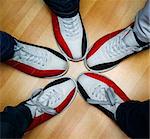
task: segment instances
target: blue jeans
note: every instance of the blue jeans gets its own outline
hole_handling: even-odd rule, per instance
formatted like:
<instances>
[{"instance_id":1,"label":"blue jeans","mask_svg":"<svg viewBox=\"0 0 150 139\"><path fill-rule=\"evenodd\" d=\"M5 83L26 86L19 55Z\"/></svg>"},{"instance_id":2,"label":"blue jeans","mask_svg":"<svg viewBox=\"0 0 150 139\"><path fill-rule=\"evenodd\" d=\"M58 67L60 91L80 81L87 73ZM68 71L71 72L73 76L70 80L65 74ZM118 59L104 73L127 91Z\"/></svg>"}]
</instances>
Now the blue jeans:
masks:
<instances>
[{"instance_id":1,"label":"blue jeans","mask_svg":"<svg viewBox=\"0 0 150 139\"><path fill-rule=\"evenodd\" d=\"M57 15L61 17L71 17L76 15L79 11L79 0L44 0L45 2L52 11Z\"/></svg>"},{"instance_id":2,"label":"blue jeans","mask_svg":"<svg viewBox=\"0 0 150 139\"><path fill-rule=\"evenodd\" d=\"M148 138L149 136L149 103L150 101L149 100L144 102L134 101L129 101L121 104L118 108L116 114L116 122L121 129L130 137L135 138ZM28 107L24 106L24 104L22 103L15 107L6 107L3 112L0 113L0 127L1 131L0 138L21 138L30 124L32 120L31 113Z\"/></svg>"},{"instance_id":3,"label":"blue jeans","mask_svg":"<svg viewBox=\"0 0 150 139\"><path fill-rule=\"evenodd\" d=\"M57 15L61 17L71 17L75 15L79 12L79 0L44 0L45 2L52 11ZM14 53L14 46L16 43L13 37L10 35L4 32L1 32L0 30L0 62L3 62L8 60L13 57Z\"/></svg>"},{"instance_id":4,"label":"blue jeans","mask_svg":"<svg viewBox=\"0 0 150 139\"><path fill-rule=\"evenodd\" d=\"M14 46L16 43L13 37L10 35L4 32L1 32L0 30L0 62L4 62L8 60L13 57L14 53Z\"/></svg>"},{"instance_id":5,"label":"blue jeans","mask_svg":"<svg viewBox=\"0 0 150 139\"><path fill-rule=\"evenodd\" d=\"M135 101L130 101L120 104L116 112L116 122L121 129L130 137L135 138L149 138L149 109L150 101L148 100L143 102Z\"/></svg>"},{"instance_id":6,"label":"blue jeans","mask_svg":"<svg viewBox=\"0 0 150 139\"><path fill-rule=\"evenodd\" d=\"M28 107L27 107L23 104L19 104L19 105L15 107L11 107L9 106L5 108L3 112L0 113L0 138L21 138L25 132L26 130L29 126L32 120L31 112L30 111Z\"/></svg>"}]
</instances>

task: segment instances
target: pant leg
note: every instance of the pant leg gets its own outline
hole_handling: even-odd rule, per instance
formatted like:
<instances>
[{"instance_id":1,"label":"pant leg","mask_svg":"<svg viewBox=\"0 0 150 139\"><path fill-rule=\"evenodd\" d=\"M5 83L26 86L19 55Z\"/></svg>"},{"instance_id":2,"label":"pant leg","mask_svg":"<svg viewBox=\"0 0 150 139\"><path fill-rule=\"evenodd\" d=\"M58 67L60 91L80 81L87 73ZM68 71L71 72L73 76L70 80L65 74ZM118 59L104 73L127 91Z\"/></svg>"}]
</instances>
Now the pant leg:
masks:
<instances>
[{"instance_id":1,"label":"pant leg","mask_svg":"<svg viewBox=\"0 0 150 139\"><path fill-rule=\"evenodd\" d=\"M57 15L61 17L67 17L65 18L75 16L79 11L79 0L44 0L45 2L53 12Z\"/></svg>"},{"instance_id":2,"label":"pant leg","mask_svg":"<svg viewBox=\"0 0 150 139\"><path fill-rule=\"evenodd\" d=\"M117 123L120 127L129 137L136 138L148 138L149 134L149 108L150 100L142 102L136 101L130 101L120 104L116 112L116 117Z\"/></svg>"},{"instance_id":3,"label":"pant leg","mask_svg":"<svg viewBox=\"0 0 150 139\"><path fill-rule=\"evenodd\" d=\"M0 62L4 62L8 60L13 57L14 53L14 46L16 43L13 37L10 35L4 32L1 32L0 30Z\"/></svg>"},{"instance_id":4,"label":"pant leg","mask_svg":"<svg viewBox=\"0 0 150 139\"><path fill-rule=\"evenodd\" d=\"M23 105L19 105L16 107L11 107L9 106L5 108L3 112L0 113L0 138L21 138L31 122L32 118L31 113L28 107L27 107Z\"/></svg>"},{"instance_id":5,"label":"pant leg","mask_svg":"<svg viewBox=\"0 0 150 139\"><path fill-rule=\"evenodd\" d=\"M133 29L135 33L139 40L140 40L147 43L148 42L150 42L150 0L147 0L147 2L145 6L142 10L141 9L136 17L136 19L135 24Z\"/></svg>"}]
</instances>

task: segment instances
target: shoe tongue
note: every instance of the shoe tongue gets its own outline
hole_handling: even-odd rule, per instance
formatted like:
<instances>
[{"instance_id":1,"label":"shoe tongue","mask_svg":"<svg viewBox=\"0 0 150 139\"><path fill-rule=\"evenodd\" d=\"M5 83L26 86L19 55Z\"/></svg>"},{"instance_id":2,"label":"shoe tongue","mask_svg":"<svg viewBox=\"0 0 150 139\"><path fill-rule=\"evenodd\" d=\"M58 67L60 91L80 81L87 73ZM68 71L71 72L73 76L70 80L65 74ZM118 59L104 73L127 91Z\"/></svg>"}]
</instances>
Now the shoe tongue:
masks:
<instances>
[{"instance_id":1,"label":"shoe tongue","mask_svg":"<svg viewBox=\"0 0 150 139\"><path fill-rule=\"evenodd\" d=\"M132 30L129 30L125 36L124 36L123 40L126 45L126 46L131 47L138 47L139 45L136 40L134 34Z\"/></svg>"}]
</instances>

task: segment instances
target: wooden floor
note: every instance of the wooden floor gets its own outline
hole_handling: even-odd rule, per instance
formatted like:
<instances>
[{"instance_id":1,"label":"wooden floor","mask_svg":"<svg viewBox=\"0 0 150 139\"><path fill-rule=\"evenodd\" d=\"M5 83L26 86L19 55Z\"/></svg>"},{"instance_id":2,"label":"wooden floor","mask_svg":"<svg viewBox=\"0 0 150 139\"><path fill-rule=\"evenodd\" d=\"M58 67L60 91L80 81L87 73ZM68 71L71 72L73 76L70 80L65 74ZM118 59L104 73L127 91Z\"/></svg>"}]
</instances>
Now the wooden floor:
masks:
<instances>
[{"instance_id":1,"label":"wooden floor","mask_svg":"<svg viewBox=\"0 0 150 139\"><path fill-rule=\"evenodd\" d=\"M78 93L75 100L68 110L46 122L28 133L23 137L26 139L124 139L128 138L113 122L100 111L85 103ZM52 48L59 51L53 34L51 20L50 10L46 6L42 0L0 0L0 30L5 31L22 40L28 42ZM135 20L134 18L138 10L144 6L146 0L81 0L80 5L80 10L86 30L90 47L99 38L106 34L121 28L125 27ZM147 50L129 58L118 65L117 67L110 71L102 74L107 76L118 84L122 89L131 99L144 100L149 98L150 89L149 86L149 58L149 51ZM53 80L51 79L39 79L20 72L4 64L0 64L0 110L2 111L5 106L11 105L15 105L29 97L34 89L41 87ZM76 63L70 62L70 68L68 72L65 76L70 76L76 79L81 72L87 71L84 66L83 62Z\"/></svg>"}]
</instances>

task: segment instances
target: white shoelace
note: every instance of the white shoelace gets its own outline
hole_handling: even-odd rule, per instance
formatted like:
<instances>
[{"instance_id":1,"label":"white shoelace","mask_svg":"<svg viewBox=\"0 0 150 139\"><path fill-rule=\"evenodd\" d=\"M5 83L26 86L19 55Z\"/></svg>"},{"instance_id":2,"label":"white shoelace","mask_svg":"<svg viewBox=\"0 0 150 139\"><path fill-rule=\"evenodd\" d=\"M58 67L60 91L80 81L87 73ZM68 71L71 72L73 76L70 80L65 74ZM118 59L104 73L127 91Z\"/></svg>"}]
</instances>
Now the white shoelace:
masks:
<instances>
[{"instance_id":1,"label":"white shoelace","mask_svg":"<svg viewBox=\"0 0 150 139\"><path fill-rule=\"evenodd\" d=\"M127 46L123 40L123 38L132 30L128 30L123 32L117 36L113 38L113 42L112 40L108 45L107 43L106 50L106 54L111 58L118 56L116 57L120 56L119 57L123 55L127 55L133 53L135 51L137 52L142 50L144 48L140 47Z\"/></svg>"},{"instance_id":2,"label":"white shoelace","mask_svg":"<svg viewBox=\"0 0 150 139\"><path fill-rule=\"evenodd\" d=\"M114 94L115 93L113 89L109 87L107 88L103 88L99 85L100 86L96 87L92 93L93 96L97 98L97 100L95 100L90 98L90 100L88 97L87 102L91 104L108 105L113 106L117 104L115 103L119 103L118 102Z\"/></svg>"},{"instance_id":3,"label":"white shoelace","mask_svg":"<svg viewBox=\"0 0 150 139\"><path fill-rule=\"evenodd\" d=\"M47 62L47 53L41 52L40 53L36 52L34 54L30 52L23 46L21 46L17 44L17 46L16 44L14 48L15 54L14 56L18 59L16 60L18 60L28 63L35 64L39 66L44 67Z\"/></svg>"},{"instance_id":4,"label":"white shoelace","mask_svg":"<svg viewBox=\"0 0 150 139\"><path fill-rule=\"evenodd\" d=\"M68 18L61 18L62 23L63 23L64 30L67 37L70 38L79 36L80 32L79 27L79 21L78 16L74 16L76 17Z\"/></svg>"},{"instance_id":5,"label":"white shoelace","mask_svg":"<svg viewBox=\"0 0 150 139\"><path fill-rule=\"evenodd\" d=\"M31 100L28 100L31 102L27 103L27 105L36 106L35 114L36 114L36 110L37 111L42 114L43 113L52 114L50 115L55 115L57 114L56 110L52 108L48 105L50 105L50 100L53 99L53 100L56 104L56 101L60 100L60 97L62 96L58 96L58 94L55 89L50 90L49 93L44 94L46 93L42 90L44 89L37 89L39 90L35 90L31 97ZM41 97L43 97L42 100L41 102ZM35 95L37 95L38 94L37 98Z\"/></svg>"}]
</instances>

